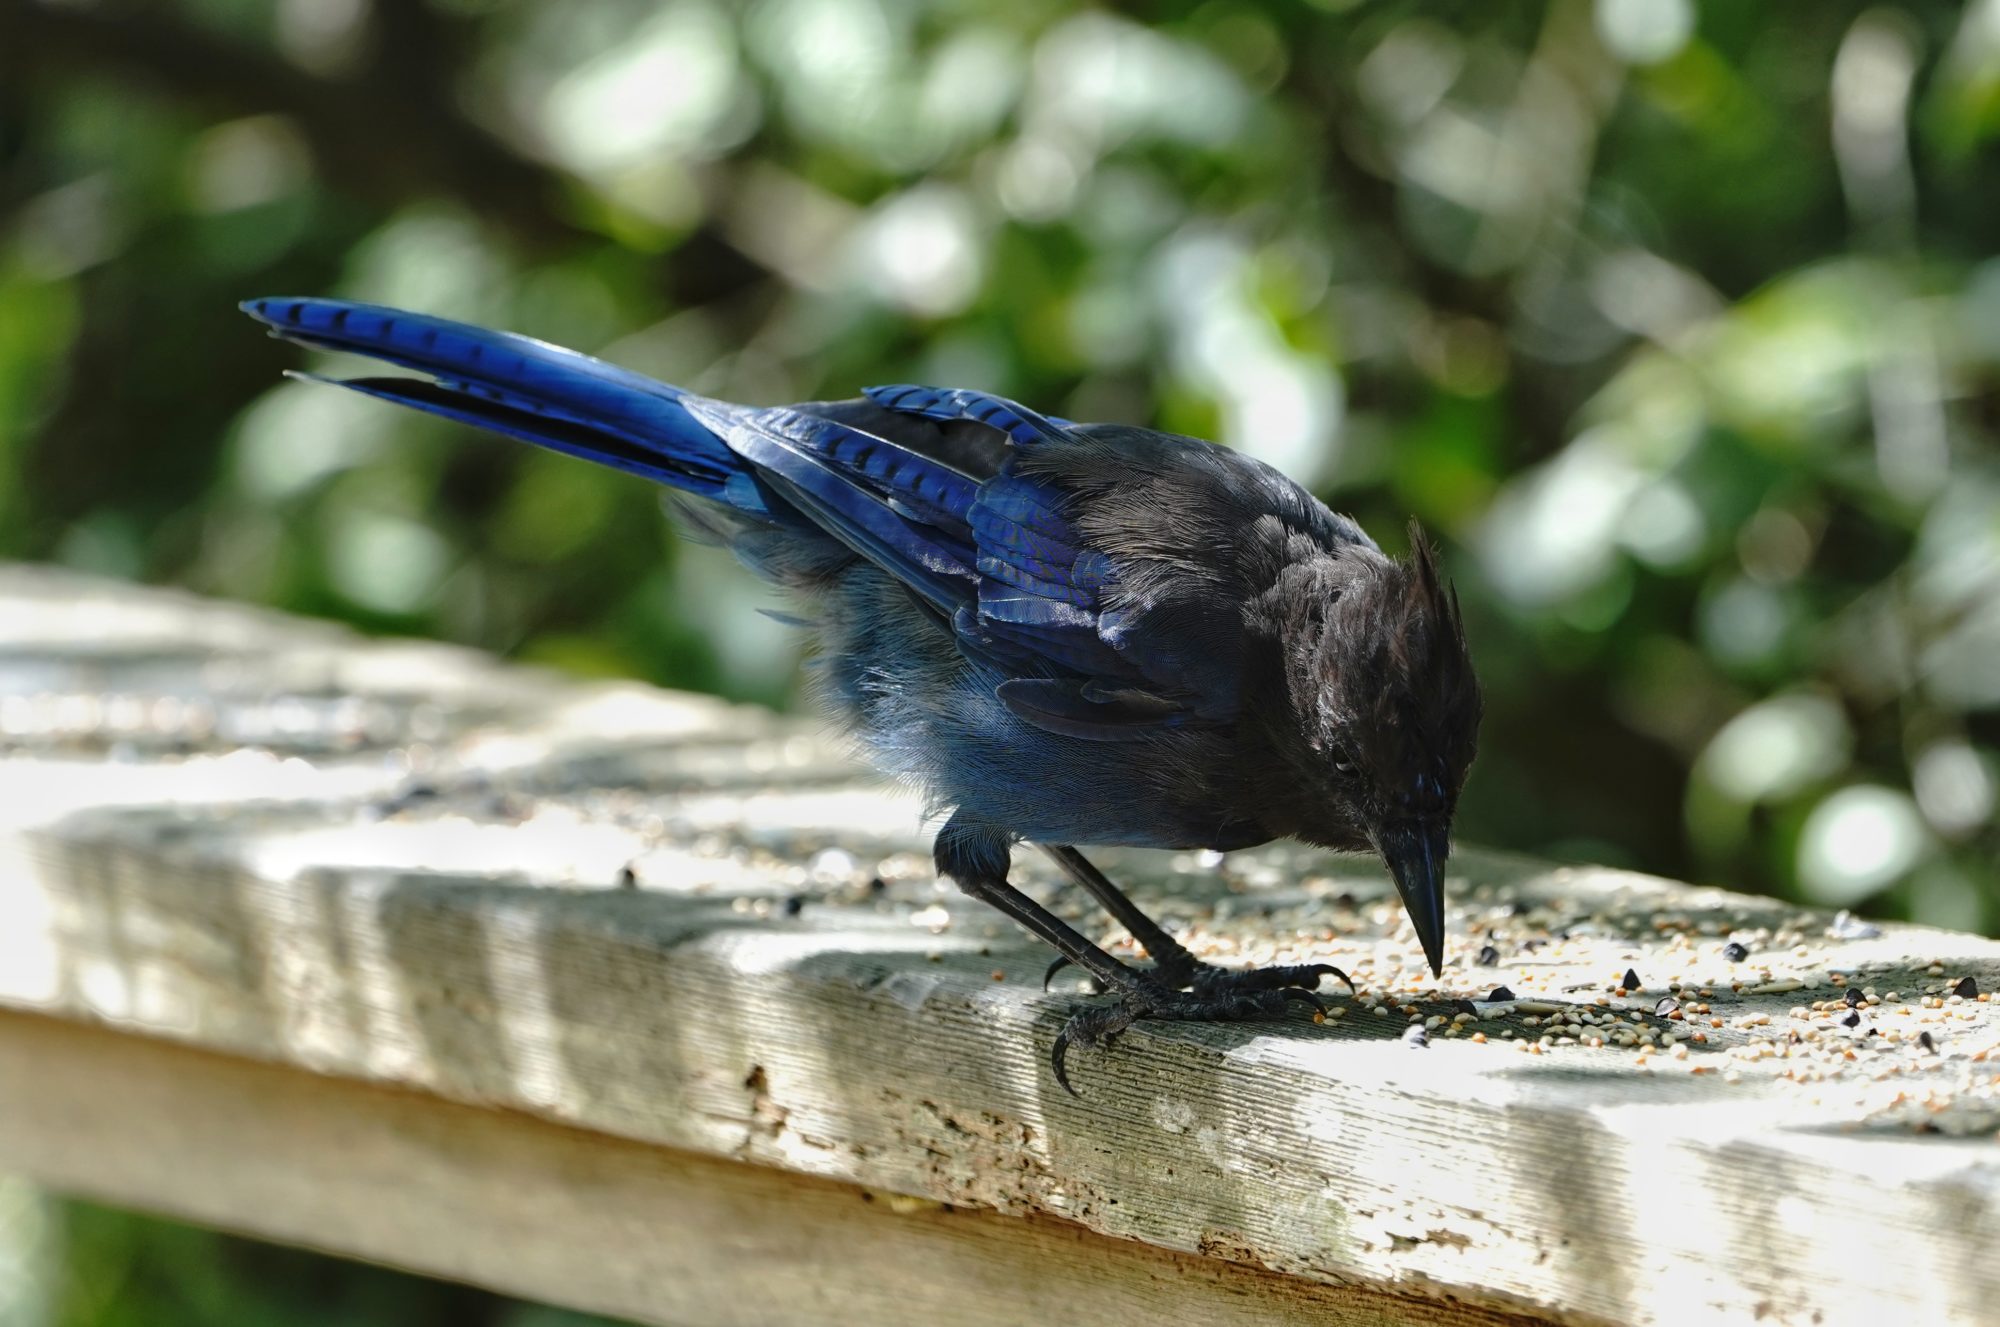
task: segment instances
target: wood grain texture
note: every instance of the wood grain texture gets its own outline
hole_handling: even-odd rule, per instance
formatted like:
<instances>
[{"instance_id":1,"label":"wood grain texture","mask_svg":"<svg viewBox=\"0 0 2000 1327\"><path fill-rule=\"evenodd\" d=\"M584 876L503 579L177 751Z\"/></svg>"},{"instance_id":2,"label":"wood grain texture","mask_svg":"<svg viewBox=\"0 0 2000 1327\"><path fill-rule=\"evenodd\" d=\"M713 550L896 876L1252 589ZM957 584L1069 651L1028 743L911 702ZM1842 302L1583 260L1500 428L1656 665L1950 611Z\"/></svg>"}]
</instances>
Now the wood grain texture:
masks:
<instances>
[{"instance_id":1,"label":"wood grain texture","mask_svg":"<svg viewBox=\"0 0 2000 1327\"><path fill-rule=\"evenodd\" d=\"M321 1075L331 1102L360 1081L486 1110L450 1119L536 1119L627 1143L849 1186L1042 1223L1051 1217L1155 1251L1275 1271L1279 1284L1362 1286L1441 1313L1468 1304L1568 1321L1977 1322L2000 1297L1999 1029L1984 994L2000 984L2000 945L1907 927L1859 939L1798 908L1635 876L1461 851L1453 870L1453 964L1430 983L1378 867L1278 847L1215 867L1189 858L1106 854L1103 864L1203 952L1224 961L1324 959L1349 968L1366 992L1324 1025L1147 1026L1072 1062L1082 1100L1064 1095L1045 1067L1049 1042L1078 995L1040 992L1041 952L929 879L915 803L860 776L809 725L633 686L577 686L441 648L359 642L327 628L35 571L0 578L0 1004L63 1022L120 1028L105 1056L150 1039ZM524 1261L536 1257L533 1211L580 1201L531 1167L486 1214ZM220 1184L202 1219L260 1230L259 1206ZM170 1141L105 1112L102 1152ZM384 1258L377 1245L289 1226L265 1233ZM1460 1006L1503 981L1540 1003ZM1073 908L1025 853L1025 885ZM1402 1039L1412 1014L1435 1023L1423 1051ZM1844 1027L1846 987L1876 993ZM468 1122L467 1156L500 1145ZM0 1112L23 1096L12 1074L0 1079ZM1685 1010L1652 1013L1671 981ZM642 1257L642 1231L609 1246Z\"/></svg>"},{"instance_id":2,"label":"wood grain texture","mask_svg":"<svg viewBox=\"0 0 2000 1327\"><path fill-rule=\"evenodd\" d=\"M1096 1235L1066 1221L999 1217L569 1129L516 1113L485 1110L31 1016L1 1013L0 1165L68 1192L650 1324L776 1327L852 1322L882 1327L1136 1321L1229 1327L1285 1322L1344 1327L1406 1322L1431 1327L1505 1327L1525 1320L1465 1306L1408 1301L1366 1289L1331 1286Z\"/></svg>"}]
</instances>

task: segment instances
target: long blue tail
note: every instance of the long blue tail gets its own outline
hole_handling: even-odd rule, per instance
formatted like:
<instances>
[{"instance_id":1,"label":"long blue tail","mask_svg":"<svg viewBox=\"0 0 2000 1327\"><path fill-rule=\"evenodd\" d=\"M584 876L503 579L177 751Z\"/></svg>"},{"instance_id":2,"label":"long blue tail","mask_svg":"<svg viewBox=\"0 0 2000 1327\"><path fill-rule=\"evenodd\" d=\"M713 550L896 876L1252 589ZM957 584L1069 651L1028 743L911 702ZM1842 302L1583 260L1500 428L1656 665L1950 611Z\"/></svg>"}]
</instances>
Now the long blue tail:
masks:
<instances>
[{"instance_id":1,"label":"long blue tail","mask_svg":"<svg viewBox=\"0 0 2000 1327\"><path fill-rule=\"evenodd\" d=\"M362 354L426 374L428 378L381 377L321 380L623 470L723 503L749 515L783 520L751 466L690 413L686 403L712 404L679 389L588 356L529 338L395 309L331 299L270 297L245 301L240 307L282 338L316 348Z\"/></svg>"},{"instance_id":2,"label":"long blue tail","mask_svg":"<svg viewBox=\"0 0 2000 1327\"><path fill-rule=\"evenodd\" d=\"M532 339L401 310L329 299L266 297L240 305L280 337L317 348L367 355L428 376L319 380L484 428L645 477L715 501L784 537L776 544L729 537L731 545L777 579L786 578L779 561L805 565L829 542L873 562L907 585L948 620L976 603L979 553L971 520L980 485L973 477L903 444L804 408L739 406L702 397L586 356ZM1021 408L972 394L905 389L914 401L906 416L1002 410L1019 428L1048 427ZM775 561L767 549L783 546L791 551Z\"/></svg>"}]
</instances>

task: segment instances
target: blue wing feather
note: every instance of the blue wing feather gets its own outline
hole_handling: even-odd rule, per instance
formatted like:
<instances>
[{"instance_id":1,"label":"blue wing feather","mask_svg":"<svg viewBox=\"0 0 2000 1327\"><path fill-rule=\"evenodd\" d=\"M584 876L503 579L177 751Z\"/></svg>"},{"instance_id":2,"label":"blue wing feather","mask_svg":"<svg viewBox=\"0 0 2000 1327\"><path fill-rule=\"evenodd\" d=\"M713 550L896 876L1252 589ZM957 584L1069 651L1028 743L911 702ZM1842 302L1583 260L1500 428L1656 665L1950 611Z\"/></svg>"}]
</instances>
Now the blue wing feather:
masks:
<instances>
[{"instance_id":1,"label":"blue wing feather","mask_svg":"<svg viewBox=\"0 0 2000 1327\"><path fill-rule=\"evenodd\" d=\"M905 450L824 418L786 409L751 409L698 398L688 398L689 413L726 442L730 449L778 482L782 493L831 535L890 572L949 616L977 595L976 573L963 546L901 516L859 479L862 472L833 458L837 449L852 452L870 439L883 449ZM914 453L905 453L912 467L926 463Z\"/></svg>"},{"instance_id":2,"label":"blue wing feather","mask_svg":"<svg viewBox=\"0 0 2000 1327\"><path fill-rule=\"evenodd\" d=\"M908 385L890 385L864 389L864 396L886 409L943 420L968 419L1001 430L1017 445L1027 446L1064 440L1068 435L1051 420L1019 404L998 396L967 389L939 389Z\"/></svg>"}]
</instances>

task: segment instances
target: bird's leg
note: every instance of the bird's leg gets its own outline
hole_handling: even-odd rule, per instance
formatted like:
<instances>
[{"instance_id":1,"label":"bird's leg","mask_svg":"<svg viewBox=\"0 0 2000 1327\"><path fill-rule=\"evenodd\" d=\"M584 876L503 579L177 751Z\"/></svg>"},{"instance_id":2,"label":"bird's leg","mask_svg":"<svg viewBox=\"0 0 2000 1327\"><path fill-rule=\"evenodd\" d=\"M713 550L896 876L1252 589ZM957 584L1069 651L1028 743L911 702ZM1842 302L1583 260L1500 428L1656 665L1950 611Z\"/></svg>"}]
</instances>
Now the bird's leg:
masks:
<instances>
[{"instance_id":1,"label":"bird's leg","mask_svg":"<svg viewBox=\"0 0 2000 1327\"><path fill-rule=\"evenodd\" d=\"M1183 992L1151 973L1128 967L1007 882L1010 837L1003 831L954 815L938 833L933 853L939 870L971 897L989 903L1044 940L1120 998L1118 1004L1086 1010L1073 1015L1058 1036L1052 1050L1051 1065L1058 1083L1075 1096L1064 1067L1069 1045L1099 1046L1138 1020L1231 1021L1280 1016L1293 1001L1324 1009L1318 996L1298 986L1268 989Z\"/></svg>"},{"instance_id":2,"label":"bird's leg","mask_svg":"<svg viewBox=\"0 0 2000 1327\"><path fill-rule=\"evenodd\" d=\"M1153 960L1158 977L1177 988L1192 988L1197 994L1293 988L1315 989L1323 976L1332 975L1353 989L1352 981L1339 968L1326 964L1289 965L1247 969L1224 969L1200 961L1149 917L1073 846L1037 844L1075 882L1083 887L1127 930ZM1045 990L1049 979L1070 961L1066 955L1057 959L1043 978Z\"/></svg>"},{"instance_id":3,"label":"bird's leg","mask_svg":"<svg viewBox=\"0 0 2000 1327\"><path fill-rule=\"evenodd\" d=\"M1184 987L1190 984L1203 965L1196 957L1151 919L1073 846L1036 844L1072 881L1086 889L1113 918L1124 926L1155 964L1155 972L1172 986ZM1059 958L1044 977L1044 984L1068 962L1067 957Z\"/></svg>"}]
</instances>

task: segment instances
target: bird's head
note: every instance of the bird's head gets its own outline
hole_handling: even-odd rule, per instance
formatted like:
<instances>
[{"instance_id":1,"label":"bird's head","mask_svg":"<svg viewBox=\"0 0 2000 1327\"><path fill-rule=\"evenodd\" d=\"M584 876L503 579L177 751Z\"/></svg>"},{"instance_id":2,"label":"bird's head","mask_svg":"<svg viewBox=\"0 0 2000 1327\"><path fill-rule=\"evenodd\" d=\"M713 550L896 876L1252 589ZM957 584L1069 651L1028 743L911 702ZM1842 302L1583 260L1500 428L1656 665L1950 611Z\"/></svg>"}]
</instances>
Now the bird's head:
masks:
<instances>
[{"instance_id":1,"label":"bird's head","mask_svg":"<svg viewBox=\"0 0 2000 1327\"><path fill-rule=\"evenodd\" d=\"M1435 975L1442 967L1444 928L1443 882L1451 819L1475 750L1482 705L1454 590L1439 577L1435 555L1422 531L1411 524L1411 556L1399 562L1362 547L1298 569L1278 586L1280 633L1289 713L1284 747L1289 776L1297 781L1298 837L1324 846L1375 849L1389 868Z\"/></svg>"}]
</instances>

